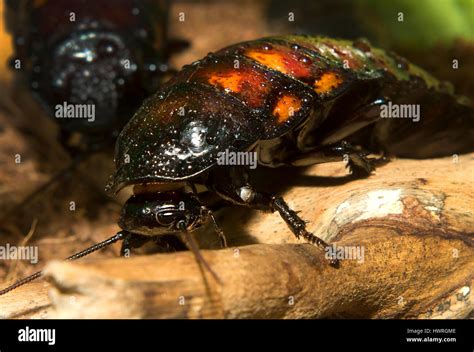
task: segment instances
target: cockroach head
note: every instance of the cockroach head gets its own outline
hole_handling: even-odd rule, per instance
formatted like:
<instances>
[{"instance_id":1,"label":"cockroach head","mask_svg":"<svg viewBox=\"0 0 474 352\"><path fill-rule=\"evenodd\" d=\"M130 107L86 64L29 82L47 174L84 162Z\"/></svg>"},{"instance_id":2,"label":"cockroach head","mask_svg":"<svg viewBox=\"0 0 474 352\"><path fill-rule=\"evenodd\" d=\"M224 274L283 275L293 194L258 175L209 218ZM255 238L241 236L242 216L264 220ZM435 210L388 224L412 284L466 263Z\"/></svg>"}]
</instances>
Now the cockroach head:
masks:
<instances>
[{"instance_id":1,"label":"cockroach head","mask_svg":"<svg viewBox=\"0 0 474 352\"><path fill-rule=\"evenodd\" d=\"M119 222L119 226L123 229L131 232L149 236L161 235L186 231L192 231L200 226L207 221L209 212L200 202L194 194L185 192L184 190L175 190L158 193L144 193L136 194L130 197L123 207Z\"/></svg>"}]
</instances>

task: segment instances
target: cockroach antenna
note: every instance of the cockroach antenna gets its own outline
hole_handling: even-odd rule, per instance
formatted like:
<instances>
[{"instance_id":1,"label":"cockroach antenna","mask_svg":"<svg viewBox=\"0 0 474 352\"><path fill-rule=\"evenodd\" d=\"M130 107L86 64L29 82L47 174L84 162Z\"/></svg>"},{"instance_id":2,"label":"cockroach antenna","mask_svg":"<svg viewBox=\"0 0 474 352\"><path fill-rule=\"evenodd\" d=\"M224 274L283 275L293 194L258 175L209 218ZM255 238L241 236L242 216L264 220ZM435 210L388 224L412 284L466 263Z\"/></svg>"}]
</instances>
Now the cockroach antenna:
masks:
<instances>
[{"instance_id":1,"label":"cockroach antenna","mask_svg":"<svg viewBox=\"0 0 474 352\"><path fill-rule=\"evenodd\" d=\"M202 264L207 271L212 275L219 284L222 284L222 281L215 271L211 267L201 254L197 243L193 236L182 226L178 226L182 232L183 236L181 239L188 249L192 252L195 257L197 262ZM66 258L65 261L72 261L81 258L121 240L126 240L129 235L132 235L127 231L120 231L115 235L103 241L85 249ZM0 296L5 294L38 278L43 275L43 271L38 271L31 275L17 281L13 284L1 290L0 291Z\"/></svg>"},{"instance_id":2,"label":"cockroach antenna","mask_svg":"<svg viewBox=\"0 0 474 352\"><path fill-rule=\"evenodd\" d=\"M116 242L124 239L124 237L129 233L125 231L120 231L115 235L103 241L81 251L66 258L66 261L72 261L88 255L92 253L110 245ZM1 290L0 291L0 296L5 294L38 278L43 275L43 271L39 271L29 276L19 280L13 284Z\"/></svg>"},{"instance_id":3,"label":"cockroach antenna","mask_svg":"<svg viewBox=\"0 0 474 352\"><path fill-rule=\"evenodd\" d=\"M223 283L221 279L218 275L211 267L207 261L204 258L201 253L198 245L195 239L191 233L183 230L184 237L183 241L188 248L193 254L195 258L198 263L202 263L204 267L215 279L219 284Z\"/></svg>"}]
</instances>

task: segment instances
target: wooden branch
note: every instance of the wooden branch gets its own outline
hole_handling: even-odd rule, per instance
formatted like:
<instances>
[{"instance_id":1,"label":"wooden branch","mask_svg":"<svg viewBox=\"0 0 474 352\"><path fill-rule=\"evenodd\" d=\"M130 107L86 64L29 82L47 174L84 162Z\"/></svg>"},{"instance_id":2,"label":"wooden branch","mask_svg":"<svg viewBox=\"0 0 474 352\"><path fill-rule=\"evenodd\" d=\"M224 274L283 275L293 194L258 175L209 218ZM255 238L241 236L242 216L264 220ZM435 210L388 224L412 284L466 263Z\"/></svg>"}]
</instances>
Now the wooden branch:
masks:
<instances>
[{"instance_id":1,"label":"wooden branch","mask_svg":"<svg viewBox=\"0 0 474 352\"><path fill-rule=\"evenodd\" d=\"M205 275L208 286L191 253L122 259L75 264L58 262L50 264L47 271L55 286L52 296L55 317L132 318L301 318L343 317L416 317L422 315L444 316L446 311L437 307L444 297L459 295L472 285L473 253L460 239L442 245L437 238L412 236L405 238L394 233L382 239L368 242L365 263L361 265L354 261L344 261L339 269L328 266L319 251L310 245L254 245L242 247L237 258L233 250L207 251L203 254L223 281L222 285L217 284L210 275ZM472 302L462 298L451 303L451 317L465 316ZM455 260L448 249L452 244L463 250ZM364 229L365 236L378 237L378 228ZM400 262L406 268L400 272Z\"/></svg>"},{"instance_id":2,"label":"wooden branch","mask_svg":"<svg viewBox=\"0 0 474 352\"><path fill-rule=\"evenodd\" d=\"M91 260L71 263L53 262L46 267L47 276L52 285L51 296L52 307L41 310L44 302L31 301L44 297L37 285L30 285L0 297L0 313L6 317L18 317L41 316L67 318L209 318L214 317L237 318L320 318L324 317L431 318L461 318L473 313L474 301L471 291L474 277L474 191L474 158L472 154L459 157L457 164L450 158L417 161L413 160L396 160L378 169L376 174L367 179L334 185L326 179L317 179L326 186L316 187L308 184L308 175L341 175L341 166L315 166L302 176L291 175L292 170L277 172L283 186L288 179L294 181L291 188L281 192L293 207L302 211L302 217L311 221L310 228L341 249L352 248L363 250L363 257L342 259L339 269L327 265L322 252L310 245L298 244L277 214L267 214L232 208L218 215L233 248L224 250L204 250L203 255L224 283L219 285L208 272L200 270L191 252L111 259ZM205 229L197 234L203 247L213 248L218 241L212 231ZM279 189L278 182L272 182L270 189Z\"/></svg>"},{"instance_id":3,"label":"wooden branch","mask_svg":"<svg viewBox=\"0 0 474 352\"><path fill-rule=\"evenodd\" d=\"M472 295L468 295L472 282L472 251L467 250L458 242L462 254L454 260L445 246L432 238L411 236L405 239L393 233L398 240L384 238L368 246L364 265L353 261L344 261L338 270L325 264L319 251L308 245L252 245L241 248L237 257L234 250L204 251L205 257L223 280L223 285L218 284L207 274L208 287L191 253L94 261L87 263L52 262L46 270L55 287L51 294L55 309L50 316L62 318L133 318L236 317L265 318L360 317L465 317L472 308ZM400 273L398 262L404 263L405 270ZM434 273L442 279L433 281Z\"/></svg>"},{"instance_id":4,"label":"wooden branch","mask_svg":"<svg viewBox=\"0 0 474 352\"><path fill-rule=\"evenodd\" d=\"M23 319L30 318L35 319L48 318L51 306L51 302L48 296L48 290L50 287L46 282L33 282L25 286L20 287L12 293L0 297L0 319L11 318L18 318Z\"/></svg>"}]
</instances>

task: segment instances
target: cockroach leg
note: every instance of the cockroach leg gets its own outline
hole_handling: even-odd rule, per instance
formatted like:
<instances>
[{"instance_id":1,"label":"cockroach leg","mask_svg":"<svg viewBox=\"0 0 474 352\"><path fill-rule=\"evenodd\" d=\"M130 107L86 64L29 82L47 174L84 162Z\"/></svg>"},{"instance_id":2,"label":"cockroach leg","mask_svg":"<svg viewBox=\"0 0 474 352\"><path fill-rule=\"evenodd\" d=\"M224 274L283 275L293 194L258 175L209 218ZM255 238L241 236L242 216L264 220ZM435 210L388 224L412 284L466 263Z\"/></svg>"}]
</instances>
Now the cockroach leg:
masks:
<instances>
[{"instance_id":1,"label":"cockroach leg","mask_svg":"<svg viewBox=\"0 0 474 352\"><path fill-rule=\"evenodd\" d=\"M342 140L341 142L318 148L309 152L303 153L292 159L289 159L286 163L290 166L307 166L321 163L341 161L346 161L347 163L346 167L351 171L351 174L357 177L368 177L375 168L374 161L375 160L367 157L367 152L359 150L347 142Z\"/></svg>"},{"instance_id":2,"label":"cockroach leg","mask_svg":"<svg viewBox=\"0 0 474 352\"><path fill-rule=\"evenodd\" d=\"M322 250L325 251L329 246L328 244L317 236L306 230L306 222L298 215L296 211L292 210L284 200L281 196L277 196L272 197L271 207L273 211L277 211L286 223L295 236L299 239L301 237L311 243L315 245ZM338 266L338 259L329 258L329 263L334 266Z\"/></svg>"},{"instance_id":3,"label":"cockroach leg","mask_svg":"<svg viewBox=\"0 0 474 352\"><path fill-rule=\"evenodd\" d=\"M209 216L214 226L216 232L220 240L222 249L223 248L227 248L227 240L223 231L218 224L211 210L209 210Z\"/></svg>"},{"instance_id":4,"label":"cockroach leg","mask_svg":"<svg viewBox=\"0 0 474 352\"><path fill-rule=\"evenodd\" d=\"M217 168L210 174L210 180L213 180L209 186L219 195L223 198L235 204L249 207L253 209L269 212L273 212L277 211L293 233L298 239L302 238L315 245L323 251L328 247L328 243L306 230L306 222L298 216L297 212L291 209L281 196L273 196L266 193L255 191L248 181L248 176L246 168L236 167L225 167L223 168ZM330 264L334 266L338 266L338 261L334 259L329 259Z\"/></svg>"},{"instance_id":5,"label":"cockroach leg","mask_svg":"<svg viewBox=\"0 0 474 352\"><path fill-rule=\"evenodd\" d=\"M122 242L120 253L121 256L129 256L132 248L138 248L142 246L147 242L151 240L150 236L145 236L137 234L132 233L128 233L125 237Z\"/></svg>"}]
</instances>

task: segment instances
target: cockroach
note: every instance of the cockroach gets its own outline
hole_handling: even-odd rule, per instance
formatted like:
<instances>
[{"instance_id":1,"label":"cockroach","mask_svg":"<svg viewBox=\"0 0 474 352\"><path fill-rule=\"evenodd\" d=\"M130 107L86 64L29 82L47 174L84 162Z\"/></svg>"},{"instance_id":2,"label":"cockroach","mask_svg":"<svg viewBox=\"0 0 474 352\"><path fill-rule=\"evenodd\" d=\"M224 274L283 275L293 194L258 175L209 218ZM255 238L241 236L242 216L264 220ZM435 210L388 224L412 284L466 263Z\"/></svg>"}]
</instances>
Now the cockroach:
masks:
<instances>
[{"instance_id":1,"label":"cockroach","mask_svg":"<svg viewBox=\"0 0 474 352\"><path fill-rule=\"evenodd\" d=\"M298 36L284 36L260 39L229 46L185 67L160 90L145 101L121 132L116 143L115 161L116 169L107 187L112 194L130 187L134 191L123 207L119 222L122 232L77 256L86 254L111 242L122 240L122 252L169 234L188 234L208 221L212 220L224 246L226 238L215 222L212 212L197 191L198 186L205 186L208 192L230 203L269 212L278 212L297 238L302 238L322 249L328 247L325 242L307 230L305 221L280 196L261 192L252 186L247 167L242 165L222 165L219 161L219 153L257 152L259 165L268 167L299 166L346 160L352 173L359 177L368 176L379 161L391 156L427 158L472 151L474 146L474 111L464 98L454 95L452 86L438 81L426 72L397 55L375 48L365 40L349 41L320 37ZM383 112L388 106L419 106L420 116L412 119L385 116ZM0 292L4 293L32 278L27 278ZM337 267L337 260L330 258L329 262ZM368 154L382 154L376 158Z\"/></svg>"},{"instance_id":2,"label":"cockroach","mask_svg":"<svg viewBox=\"0 0 474 352\"><path fill-rule=\"evenodd\" d=\"M24 0L20 1L8 1L6 20L8 29L14 37L15 52L11 60L11 65L19 80L25 82L47 113L60 126L63 144L69 149L68 138L72 133L79 132L86 139L84 146L92 149L118 133L146 97L158 89L157 80L166 68L167 22L168 3L164 1L128 0L107 1L103 0L54 0L40 1ZM96 117L94 121L78 118L57 118L57 106L65 104L89 104L95 107Z\"/></svg>"},{"instance_id":3,"label":"cockroach","mask_svg":"<svg viewBox=\"0 0 474 352\"><path fill-rule=\"evenodd\" d=\"M111 146L120 131L145 98L157 90L161 79L168 70L167 62L176 42L168 40L167 27L169 5L167 0L118 0L114 1L100 0L47 0L43 1L27 0L7 0L6 22L7 28L14 38L14 53L10 61L18 85L27 87L49 117L53 118L59 127L59 141L74 159L73 163L54 177L40 191L50 186L54 181L68 173L93 152ZM31 194L22 204L31 199Z\"/></svg>"}]
</instances>

